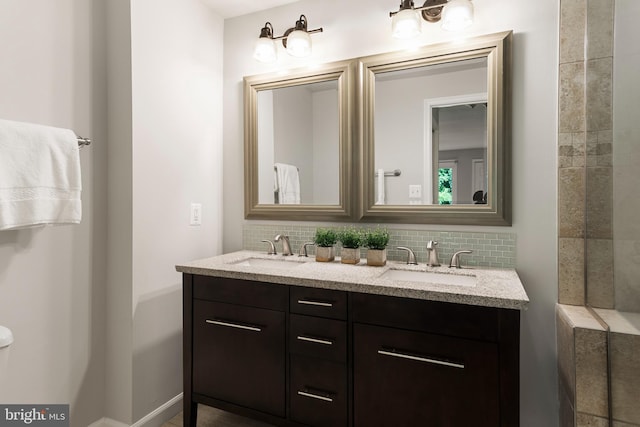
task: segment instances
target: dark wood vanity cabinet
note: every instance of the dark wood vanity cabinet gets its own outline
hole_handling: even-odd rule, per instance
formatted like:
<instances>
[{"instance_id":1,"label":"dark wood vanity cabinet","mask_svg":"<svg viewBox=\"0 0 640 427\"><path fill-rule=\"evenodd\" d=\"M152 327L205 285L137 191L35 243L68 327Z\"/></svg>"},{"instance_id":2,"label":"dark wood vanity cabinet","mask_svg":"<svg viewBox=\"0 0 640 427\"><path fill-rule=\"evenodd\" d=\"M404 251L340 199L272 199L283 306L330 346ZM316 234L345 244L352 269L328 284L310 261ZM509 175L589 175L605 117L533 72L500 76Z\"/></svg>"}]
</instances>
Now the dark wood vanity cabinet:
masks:
<instances>
[{"instance_id":1,"label":"dark wood vanity cabinet","mask_svg":"<svg viewBox=\"0 0 640 427\"><path fill-rule=\"evenodd\" d=\"M519 426L519 311L394 297L184 274L184 425L195 427L198 402L281 426L340 427L490 426L511 427Z\"/></svg>"}]
</instances>

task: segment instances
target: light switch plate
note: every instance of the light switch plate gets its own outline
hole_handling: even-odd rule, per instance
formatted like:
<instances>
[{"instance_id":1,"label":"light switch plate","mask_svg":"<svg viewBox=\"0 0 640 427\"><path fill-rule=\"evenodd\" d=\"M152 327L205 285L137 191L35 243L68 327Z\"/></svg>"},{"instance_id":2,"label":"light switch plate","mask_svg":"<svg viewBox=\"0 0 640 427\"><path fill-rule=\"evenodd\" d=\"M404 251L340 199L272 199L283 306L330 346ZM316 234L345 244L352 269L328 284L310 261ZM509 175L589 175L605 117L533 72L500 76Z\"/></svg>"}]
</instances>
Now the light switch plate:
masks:
<instances>
[{"instance_id":1,"label":"light switch plate","mask_svg":"<svg viewBox=\"0 0 640 427\"><path fill-rule=\"evenodd\" d=\"M420 199L422 196L422 186L420 185L409 185L409 198L412 199Z\"/></svg>"},{"instance_id":2,"label":"light switch plate","mask_svg":"<svg viewBox=\"0 0 640 427\"><path fill-rule=\"evenodd\" d=\"M190 225L194 226L198 226L201 225L202 217L201 219L202 211L202 207L200 203L191 203L190 218Z\"/></svg>"}]
</instances>

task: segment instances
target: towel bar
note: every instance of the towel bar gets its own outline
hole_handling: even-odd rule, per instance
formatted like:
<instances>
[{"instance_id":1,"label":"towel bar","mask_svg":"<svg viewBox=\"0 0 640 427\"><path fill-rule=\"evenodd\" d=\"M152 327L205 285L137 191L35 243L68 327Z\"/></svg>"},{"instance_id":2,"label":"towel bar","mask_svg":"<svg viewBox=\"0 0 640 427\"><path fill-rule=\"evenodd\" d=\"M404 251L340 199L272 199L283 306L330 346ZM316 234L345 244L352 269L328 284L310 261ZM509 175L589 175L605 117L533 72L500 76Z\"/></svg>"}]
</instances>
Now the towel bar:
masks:
<instances>
[{"instance_id":1,"label":"towel bar","mask_svg":"<svg viewBox=\"0 0 640 427\"><path fill-rule=\"evenodd\" d=\"M92 141L91 140L90 138L86 138L78 136L77 138L78 144L79 147L86 146L90 145Z\"/></svg>"},{"instance_id":2,"label":"towel bar","mask_svg":"<svg viewBox=\"0 0 640 427\"><path fill-rule=\"evenodd\" d=\"M401 175L401 171L400 169L396 169L393 171L385 171L384 174L385 177L390 176L399 176ZM375 172L375 176L378 176L378 172Z\"/></svg>"}]
</instances>

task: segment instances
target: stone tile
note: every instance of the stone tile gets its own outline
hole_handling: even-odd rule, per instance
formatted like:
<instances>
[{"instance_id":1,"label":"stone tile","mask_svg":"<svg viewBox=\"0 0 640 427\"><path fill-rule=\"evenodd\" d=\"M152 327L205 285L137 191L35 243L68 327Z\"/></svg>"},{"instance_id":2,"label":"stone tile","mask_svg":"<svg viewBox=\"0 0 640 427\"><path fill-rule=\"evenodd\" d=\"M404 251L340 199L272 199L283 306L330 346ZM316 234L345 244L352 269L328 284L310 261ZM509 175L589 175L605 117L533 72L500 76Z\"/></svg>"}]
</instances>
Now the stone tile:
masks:
<instances>
[{"instance_id":1,"label":"stone tile","mask_svg":"<svg viewBox=\"0 0 640 427\"><path fill-rule=\"evenodd\" d=\"M592 307L609 309L614 307L615 302L613 265L614 261L613 240L609 239L587 239L587 255L586 259L587 271L587 301Z\"/></svg>"},{"instance_id":2,"label":"stone tile","mask_svg":"<svg viewBox=\"0 0 640 427\"><path fill-rule=\"evenodd\" d=\"M587 59L591 59L607 57L611 57L613 53L614 9L614 0L587 0Z\"/></svg>"},{"instance_id":3,"label":"stone tile","mask_svg":"<svg viewBox=\"0 0 640 427\"><path fill-rule=\"evenodd\" d=\"M586 61L586 129L589 131L595 131L608 130L612 129L612 83L613 63L612 58L602 58Z\"/></svg>"},{"instance_id":4,"label":"stone tile","mask_svg":"<svg viewBox=\"0 0 640 427\"><path fill-rule=\"evenodd\" d=\"M640 427L640 424L632 424L619 421L618 421L614 419L612 426L615 427Z\"/></svg>"},{"instance_id":5,"label":"stone tile","mask_svg":"<svg viewBox=\"0 0 640 427\"><path fill-rule=\"evenodd\" d=\"M575 336L576 380L576 411L604 417L608 417L607 339L606 331L600 330L576 328L574 332Z\"/></svg>"},{"instance_id":6,"label":"stone tile","mask_svg":"<svg viewBox=\"0 0 640 427\"><path fill-rule=\"evenodd\" d=\"M613 232L612 228L613 218L613 169L609 167L590 167L586 169L587 183L587 210L586 214L587 222L587 237L592 238L605 239L609 239L613 238Z\"/></svg>"},{"instance_id":7,"label":"stone tile","mask_svg":"<svg viewBox=\"0 0 640 427\"><path fill-rule=\"evenodd\" d=\"M562 0L560 3L560 64L584 60L585 52L585 38L587 10L587 3L583 0Z\"/></svg>"},{"instance_id":8,"label":"stone tile","mask_svg":"<svg viewBox=\"0 0 640 427\"><path fill-rule=\"evenodd\" d=\"M640 407L639 403L640 389L640 348L640 335L613 333L611 335L611 365L612 385L613 419L633 424L640 424Z\"/></svg>"},{"instance_id":9,"label":"stone tile","mask_svg":"<svg viewBox=\"0 0 640 427\"><path fill-rule=\"evenodd\" d=\"M560 304L581 305L585 304L584 275L584 239L578 238L559 238L558 259L559 264L558 283L558 300Z\"/></svg>"},{"instance_id":10,"label":"stone tile","mask_svg":"<svg viewBox=\"0 0 640 427\"><path fill-rule=\"evenodd\" d=\"M604 131L595 131L587 132L586 152L587 158L587 166L612 166L612 156L613 152L612 133L609 129Z\"/></svg>"},{"instance_id":11,"label":"stone tile","mask_svg":"<svg viewBox=\"0 0 640 427\"><path fill-rule=\"evenodd\" d=\"M559 168L572 167L581 167L585 166L586 158L585 154L586 146L586 137L585 132L574 132L570 133L560 133L559 136L558 152L559 160Z\"/></svg>"},{"instance_id":12,"label":"stone tile","mask_svg":"<svg viewBox=\"0 0 640 427\"><path fill-rule=\"evenodd\" d=\"M585 191L584 168L565 168L558 171L558 207L559 237L584 237L585 206L584 205Z\"/></svg>"},{"instance_id":13,"label":"stone tile","mask_svg":"<svg viewBox=\"0 0 640 427\"><path fill-rule=\"evenodd\" d=\"M574 328L568 313L562 305L556 305L556 312L557 338L558 367L558 377L560 389L566 394L566 398L570 401L569 409L573 414L573 403L575 400L575 361Z\"/></svg>"},{"instance_id":14,"label":"stone tile","mask_svg":"<svg viewBox=\"0 0 640 427\"><path fill-rule=\"evenodd\" d=\"M559 68L559 132L577 132L585 130L585 67L583 62L572 62L574 63L561 64Z\"/></svg>"},{"instance_id":15,"label":"stone tile","mask_svg":"<svg viewBox=\"0 0 640 427\"><path fill-rule=\"evenodd\" d=\"M582 413L578 413L576 419L576 427L609 427L609 422L607 418L599 417L588 414Z\"/></svg>"},{"instance_id":16,"label":"stone tile","mask_svg":"<svg viewBox=\"0 0 640 427\"><path fill-rule=\"evenodd\" d=\"M575 427L575 414L572 405L572 401L563 388L561 384L559 389L560 409L560 420L559 427Z\"/></svg>"}]
</instances>

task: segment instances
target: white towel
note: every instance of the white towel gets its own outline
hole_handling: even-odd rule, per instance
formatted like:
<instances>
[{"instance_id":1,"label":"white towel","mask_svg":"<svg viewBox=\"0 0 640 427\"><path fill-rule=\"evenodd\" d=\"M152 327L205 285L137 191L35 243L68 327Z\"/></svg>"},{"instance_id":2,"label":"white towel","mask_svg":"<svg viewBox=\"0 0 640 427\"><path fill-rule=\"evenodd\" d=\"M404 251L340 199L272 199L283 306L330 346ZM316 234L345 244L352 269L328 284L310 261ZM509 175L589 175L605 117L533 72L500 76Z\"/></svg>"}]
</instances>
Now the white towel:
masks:
<instances>
[{"instance_id":1,"label":"white towel","mask_svg":"<svg viewBox=\"0 0 640 427\"><path fill-rule=\"evenodd\" d=\"M0 230L14 229L49 224L79 223L81 219L81 180L79 150L76 136L73 131L45 126L4 120L0 120Z\"/></svg>"},{"instance_id":2,"label":"white towel","mask_svg":"<svg viewBox=\"0 0 640 427\"><path fill-rule=\"evenodd\" d=\"M384 169L377 169L377 173L376 204L379 205L385 205L385 180Z\"/></svg>"},{"instance_id":3,"label":"white towel","mask_svg":"<svg viewBox=\"0 0 640 427\"><path fill-rule=\"evenodd\" d=\"M275 163L275 183L278 196L278 202L281 204L300 204L300 192L299 173L297 167L288 164L280 163Z\"/></svg>"}]
</instances>

